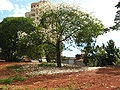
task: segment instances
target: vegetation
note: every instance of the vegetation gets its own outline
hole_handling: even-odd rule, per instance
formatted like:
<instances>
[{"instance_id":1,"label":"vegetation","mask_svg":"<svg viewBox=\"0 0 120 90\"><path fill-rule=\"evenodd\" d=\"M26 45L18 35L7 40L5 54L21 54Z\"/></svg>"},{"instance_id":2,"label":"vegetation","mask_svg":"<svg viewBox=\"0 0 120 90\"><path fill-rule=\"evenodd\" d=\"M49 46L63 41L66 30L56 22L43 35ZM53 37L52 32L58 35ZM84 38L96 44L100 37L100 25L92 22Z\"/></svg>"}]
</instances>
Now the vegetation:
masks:
<instances>
[{"instance_id":1,"label":"vegetation","mask_svg":"<svg viewBox=\"0 0 120 90\"><path fill-rule=\"evenodd\" d=\"M0 59L4 59L7 61L18 61L22 56L26 56L32 59L38 59L44 57L46 57L47 62L52 62L52 60L56 60L58 68L59 67L61 67L61 59L62 57L61 54L63 50L65 45L63 44L67 43L71 43L70 44L74 43L79 47L84 47L85 56L84 57L84 62L86 65L99 66L111 65L115 64L115 65L119 64L120 60L119 59L119 49L117 48L112 40L109 41L107 46L104 45L100 47L101 46L95 46L95 40L97 36L102 34L106 32L103 25L98 19L93 17L89 14L81 11L73 7L65 5L66 4L56 4L54 7L54 5L42 14L41 18L40 19L40 23L38 27L35 27L33 22L31 19L22 17L15 17L5 18L0 24ZM114 30L119 30L119 13L120 11L118 10L116 15L115 20L116 25L111 28ZM115 6L118 8L120 7L120 2ZM19 68L15 66L11 66L7 68ZM48 66L44 64L40 65L46 66ZM64 56L63 58L66 59Z\"/></svg>"},{"instance_id":2,"label":"vegetation","mask_svg":"<svg viewBox=\"0 0 120 90\"><path fill-rule=\"evenodd\" d=\"M33 23L31 19L22 17L8 17L10 18L5 18L0 24L0 46L1 50L0 54L0 58L5 60L9 62L13 61L17 61L20 56L22 56L23 51L24 52L22 48L26 47L25 46L24 43L22 43L21 39L26 35L30 33L35 30L35 26L34 28ZM26 48L25 50L27 51Z\"/></svg>"},{"instance_id":3,"label":"vegetation","mask_svg":"<svg viewBox=\"0 0 120 90\"><path fill-rule=\"evenodd\" d=\"M114 7L117 7L118 11L116 13L115 20L114 18L115 24L112 28L114 30L120 30L120 0L117 5Z\"/></svg>"},{"instance_id":4,"label":"vegetation","mask_svg":"<svg viewBox=\"0 0 120 90\"><path fill-rule=\"evenodd\" d=\"M95 46L95 44L89 43L88 41L88 43L84 49L85 54L84 58L84 62L86 65L97 66L113 65L115 65L120 66L120 49L116 47L114 42L113 40L109 40L109 41L105 47L104 43L100 48L99 46ZM118 9L118 11L116 13L115 20L114 18L115 24L113 27L110 28L113 30L120 30L120 9L119 11L120 6L120 2L118 2L118 3L115 7L119 8Z\"/></svg>"},{"instance_id":5,"label":"vegetation","mask_svg":"<svg viewBox=\"0 0 120 90\"><path fill-rule=\"evenodd\" d=\"M13 66L8 66L5 68L10 69L17 69L21 67L20 65L11 65Z\"/></svg>"},{"instance_id":6,"label":"vegetation","mask_svg":"<svg viewBox=\"0 0 120 90\"><path fill-rule=\"evenodd\" d=\"M113 40L109 40L109 41L105 47L104 43L101 47L97 46L96 47L94 46L90 46L90 45L84 48L86 49L83 51L85 51L84 62L86 65L95 66L99 66L114 65L118 65L120 60L120 52L119 48L116 47L114 41Z\"/></svg>"},{"instance_id":7,"label":"vegetation","mask_svg":"<svg viewBox=\"0 0 120 90\"><path fill-rule=\"evenodd\" d=\"M15 77L10 77L6 79L2 79L1 78L0 83L6 84L10 84L14 81L17 80L18 81L22 81L26 80L26 78L19 76L13 76Z\"/></svg>"},{"instance_id":8,"label":"vegetation","mask_svg":"<svg viewBox=\"0 0 120 90\"><path fill-rule=\"evenodd\" d=\"M73 9L75 8L64 5L60 4L61 5L56 6L52 9L45 12L41 18L39 27L40 26L43 27L44 33L45 31L45 38L47 41L47 43L55 47L56 49L56 56L57 66L60 67L61 67L61 46L63 43L64 42L70 42L68 43L76 42L78 44L84 43L92 41L92 38L96 38L98 35L104 33L103 26L97 19L93 18L88 14L78 10L79 9Z\"/></svg>"}]
</instances>

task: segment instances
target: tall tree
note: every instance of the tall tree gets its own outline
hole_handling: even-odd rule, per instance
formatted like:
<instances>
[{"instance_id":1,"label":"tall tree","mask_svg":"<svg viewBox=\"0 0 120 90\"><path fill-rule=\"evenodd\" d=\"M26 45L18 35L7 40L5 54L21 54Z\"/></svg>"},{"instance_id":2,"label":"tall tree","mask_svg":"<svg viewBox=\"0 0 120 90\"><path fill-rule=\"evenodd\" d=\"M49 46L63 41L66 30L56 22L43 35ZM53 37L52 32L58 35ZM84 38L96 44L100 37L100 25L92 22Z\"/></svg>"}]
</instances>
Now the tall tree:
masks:
<instances>
[{"instance_id":1,"label":"tall tree","mask_svg":"<svg viewBox=\"0 0 120 90\"><path fill-rule=\"evenodd\" d=\"M21 43L18 41L26 35L30 33L35 30L35 27L33 25L33 21L31 19L22 17L8 17L10 18L5 18L0 24L0 47L2 50L1 49L1 54L0 58L2 58L6 60L7 61L14 61L19 58L17 57L19 56L18 53L19 44Z\"/></svg>"},{"instance_id":2,"label":"tall tree","mask_svg":"<svg viewBox=\"0 0 120 90\"><path fill-rule=\"evenodd\" d=\"M115 24L116 25L111 28L114 30L120 30L120 2L118 2L118 4L114 7L117 7L118 11L116 13L115 20L114 18Z\"/></svg>"},{"instance_id":3,"label":"tall tree","mask_svg":"<svg viewBox=\"0 0 120 90\"><path fill-rule=\"evenodd\" d=\"M57 65L59 67L61 67L61 54L60 49L63 42L74 42L72 41L77 40L75 41L82 40L78 42L81 43L84 41L85 42L87 42L89 37L91 38L98 35L99 33L100 35L103 30L103 25L97 20L92 18L90 15L83 12L79 10L72 7L66 5L60 4L61 5L54 6L54 8L50 10L45 12L41 18L39 27L40 26L44 28L43 34L44 33L46 35L45 39L49 39L49 44L53 45L56 49ZM78 39L76 40L77 37L86 37L84 38ZM89 33L93 32L92 33L92 34Z\"/></svg>"}]
</instances>

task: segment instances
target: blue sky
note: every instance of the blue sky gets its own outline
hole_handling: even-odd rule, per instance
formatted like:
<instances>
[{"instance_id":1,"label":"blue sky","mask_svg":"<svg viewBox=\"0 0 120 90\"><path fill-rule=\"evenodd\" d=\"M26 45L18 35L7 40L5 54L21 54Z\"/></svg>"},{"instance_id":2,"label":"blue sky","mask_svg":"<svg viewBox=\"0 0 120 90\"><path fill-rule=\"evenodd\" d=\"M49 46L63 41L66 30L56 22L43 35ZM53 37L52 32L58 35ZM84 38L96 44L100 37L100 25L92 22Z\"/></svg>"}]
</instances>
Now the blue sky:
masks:
<instances>
[{"instance_id":1,"label":"blue sky","mask_svg":"<svg viewBox=\"0 0 120 90\"><path fill-rule=\"evenodd\" d=\"M91 14L101 20L103 24L104 24L106 28L107 27L114 25L114 20L117 9L114 7L118 2L120 0L50 0L48 1L55 2L64 2L68 4L76 6L80 6L81 10L82 10ZM24 16L26 11L27 12L30 11L30 4L36 2L41 1L39 0L0 0L0 21L4 20L2 19L6 17L11 17L11 16L15 17ZM97 44L101 45L102 43L106 43L108 40L113 39L116 43L117 46L120 47L120 31L112 31L104 35L99 36L97 40ZM76 53L77 54L81 52L78 49L74 48L71 47L71 49L74 51L63 51L63 55L67 56L74 57Z\"/></svg>"}]
</instances>

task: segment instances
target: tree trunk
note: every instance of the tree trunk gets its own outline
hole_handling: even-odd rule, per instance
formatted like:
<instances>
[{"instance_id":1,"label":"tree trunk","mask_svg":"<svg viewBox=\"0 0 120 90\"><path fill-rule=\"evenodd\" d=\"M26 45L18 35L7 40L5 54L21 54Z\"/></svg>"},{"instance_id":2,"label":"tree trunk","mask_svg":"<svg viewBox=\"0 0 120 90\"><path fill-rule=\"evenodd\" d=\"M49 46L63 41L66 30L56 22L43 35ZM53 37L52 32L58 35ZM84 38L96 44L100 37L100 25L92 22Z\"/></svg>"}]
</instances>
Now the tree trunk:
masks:
<instances>
[{"instance_id":1,"label":"tree trunk","mask_svg":"<svg viewBox=\"0 0 120 90\"><path fill-rule=\"evenodd\" d=\"M61 67L61 58L60 45L60 41L57 41L56 48L57 60L57 67Z\"/></svg>"},{"instance_id":2,"label":"tree trunk","mask_svg":"<svg viewBox=\"0 0 120 90\"><path fill-rule=\"evenodd\" d=\"M46 60L49 64L51 61L51 60L49 56L49 54L47 54L46 56Z\"/></svg>"}]
</instances>

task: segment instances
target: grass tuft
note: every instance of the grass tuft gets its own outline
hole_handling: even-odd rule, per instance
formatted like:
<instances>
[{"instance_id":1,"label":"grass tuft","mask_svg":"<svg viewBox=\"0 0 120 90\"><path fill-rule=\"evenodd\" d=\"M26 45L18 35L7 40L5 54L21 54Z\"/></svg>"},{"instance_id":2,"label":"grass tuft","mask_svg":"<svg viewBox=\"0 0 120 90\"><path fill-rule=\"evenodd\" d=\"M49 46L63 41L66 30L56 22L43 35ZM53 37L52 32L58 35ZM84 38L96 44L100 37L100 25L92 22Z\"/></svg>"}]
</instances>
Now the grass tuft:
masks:
<instances>
[{"instance_id":1,"label":"grass tuft","mask_svg":"<svg viewBox=\"0 0 120 90\"><path fill-rule=\"evenodd\" d=\"M15 77L10 77L5 79L1 79L0 82L1 83L6 84L10 84L15 80L19 81L23 81L27 79L21 76L13 76Z\"/></svg>"}]
</instances>

